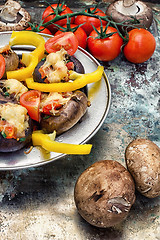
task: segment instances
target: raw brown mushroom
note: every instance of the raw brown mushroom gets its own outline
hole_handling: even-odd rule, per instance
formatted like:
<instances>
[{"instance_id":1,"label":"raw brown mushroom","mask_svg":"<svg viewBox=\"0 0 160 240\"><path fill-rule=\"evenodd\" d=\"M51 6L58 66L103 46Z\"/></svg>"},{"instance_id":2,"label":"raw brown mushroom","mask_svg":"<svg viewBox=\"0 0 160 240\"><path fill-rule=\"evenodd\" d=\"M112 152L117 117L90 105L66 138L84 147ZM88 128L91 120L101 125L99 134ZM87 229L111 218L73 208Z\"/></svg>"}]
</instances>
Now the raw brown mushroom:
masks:
<instances>
[{"instance_id":1,"label":"raw brown mushroom","mask_svg":"<svg viewBox=\"0 0 160 240\"><path fill-rule=\"evenodd\" d=\"M153 198L159 196L160 196L160 149L156 144L149 140L145 139L134 139L127 147L125 153L126 163L129 171L133 177L134 178L137 190L143 195L149 198Z\"/></svg>"},{"instance_id":2,"label":"raw brown mushroom","mask_svg":"<svg viewBox=\"0 0 160 240\"><path fill-rule=\"evenodd\" d=\"M128 214L131 207L135 200L135 187L134 182L130 174L125 167L116 161L108 160L103 160L95 163L85 170L79 177L76 183L74 193L74 197L76 206L80 214L86 221L95 226L103 228L110 227L115 225L119 223L126 218Z\"/></svg>"},{"instance_id":3,"label":"raw brown mushroom","mask_svg":"<svg viewBox=\"0 0 160 240\"><path fill-rule=\"evenodd\" d=\"M142 28L146 27L148 29L152 23L153 17L153 13L151 8L147 6L144 2L140 1L132 0L119 0L110 4L106 11L106 15L111 16L112 16L113 20L116 22L120 23L131 19L131 16L136 18L136 19L140 21L140 24L137 25L137 27L142 27Z\"/></svg>"},{"instance_id":4,"label":"raw brown mushroom","mask_svg":"<svg viewBox=\"0 0 160 240\"><path fill-rule=\"evenodd\" d=\"M0 31L17 31L25 29L27 26L28 28L28 22L29 22L31 18L29 13L23 8L21 8L21 6L18 2L10 0L8 0L4 5L0 6Z\"/></svg>"}]
</instances>

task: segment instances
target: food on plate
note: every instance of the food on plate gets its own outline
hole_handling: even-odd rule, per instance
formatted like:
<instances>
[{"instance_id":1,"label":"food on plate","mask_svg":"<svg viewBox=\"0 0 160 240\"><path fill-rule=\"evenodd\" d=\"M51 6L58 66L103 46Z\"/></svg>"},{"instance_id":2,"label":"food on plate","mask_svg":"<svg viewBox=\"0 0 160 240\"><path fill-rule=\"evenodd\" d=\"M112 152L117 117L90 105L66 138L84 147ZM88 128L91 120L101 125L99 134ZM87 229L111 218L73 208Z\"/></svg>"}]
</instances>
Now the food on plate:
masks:
<instances>
[{"instance_id":1,"label":"food on plate","mask_svg":"<svg viewBox=\"0 0 160 240\"><path fill-rule=\"evenodd\" d=\"M28 115L27 113L27 109L20 105L11 101L12 102L3 102L2 95L0 98L0 143L1 141L0 148L0 152L11 152L19 150L24 147L27 143L31 141L32 127L32 123L31 119Z\"/></svg>"},{"instance_id":2,"label":"food on plate","mask_svg":"<svg viewBox=\"0 0 160 240\"><path fill-rule=\"evenodd\" d=\"M136 185L137 190L143 195L149 198L153 198L159 196L160 196L160 149L156 144L149 140L145 139L135 139L127 146L125 154L126 161L127 167L129 171L133 177Z\"/></svg>"},{"instance_id":3,"label":"food on plate","mask_svg":"<svg viewBox=\"0 0 160 240\"><path fill-rule=\"evenodd\" d=\"M41 129L49 133L53 132L55 130L57 134L58 135L68 130L73 126L80 120L87 110L88 102L87 96L81 91L76 90L78 91L71 92L59 93L55 92L51 93L48 95L43 97L40 104L40 110L42 113L42 117L40 123Z\"/></svg>"},{"instance_id":4,"label":"food on plate","mask_svg":"<svg viewBox=\"0 0 160 240\"><path fill-rule=\"evenodd\" d=\"M97 82L101 80L103 74L104 68L103 66L98 66L96 70L90 73L81 74L77 73L74 71L70 71L69 76L70 81L66 82L52 83L46 84L48 83L43 83L35 82L33 78L34 77L26 79L26 83L28 88L37 90L45 92L65 92L72 91L85 87L87 84Z\"/></svg>"},{"instance_id":5,"label":"food on plate","mask_svg":"<svg viewBox=\"0 0 160 240\"><path fill-rule=\"evenodd\" d=\"M45 48L48 53L56 52L60 50L62 49L60 48L64 48L70 56L74 54L77 51L78 47L78 40L76 36L75 36L73 32L64 32L57 35L57 36L55 35L51 38L47 40L45 44Z\"/></svg>"},{"instance_id":6,"label":"food on plate","mask_svg":"<svg viewBox=\"0 0 160 240\"><path fill-rule=\"evenodd\" d=\"M1 53L0 55L0 79L4 76L5 70L5 59Z\"/></svg>"},{"instance_id":7,"label":"food on plate","mask_svg":"<svg viewBox=\"0 0 160 240\"><path fill-rule=\"evenodd\" d=\"M69 154L89 154L91 150L92 146L91 144L75 145L77 144L70 144L58 142L55 141L56 134L55 130L52 134L46 134L42 131L34 131L32 135L32 138L33 146L41 146L46 150L52 152L52 151L55 152Z\"/></svg>"},{"instance_id":8,"label":"food on plate","mask_svg":"<svg viewBox=\"0 0 160 240\"><path fill-rule=\"evenodd\" d=\"M34 81L44 83L61 82L65 82L69 81L69 70L73 70L77 72L78 73L84 73L84 68L78 59L77 59L73 56L69 56L66 51L62 48L61 50L56 52L57 53L51 53L47 55L47 57L39 62L34 71L33 74Z\"/></svg>"},{"instance_id":9,"label":"food on plate","mask_svg":"<svg viewBox=\"0 0 160 240\"><path fill-rule=\"evenodd\" d=\"M22 30L29 26L28 22L31 20L30 14L23 8L21 6L17 1L8 0L5 4L0 6L0 31L17 31Z\"/></svg>"},{"instance_id":10,"label":"food on plate","mask_svg":"<svg viewBox=\"0 0 160 240\"><path fill-rule=\"evenodd\" d=\"M19 62L19 58L17 54L13 51L9 45L7 45L5 46L0 48L0 54L4 57L5 61L5 72L15 70L18 68Z\"/></svg>"},{"instance_id":11,"label":"food on plate","mask_svg":"<svg viewBox=\"0 0 160 240\"><path fill-rule=\"evenodd\" d=\"M33 55L37 57L38 57L39 62L44 56L45 48L45 41L43 37L41 35L31 31L21 31L17 32L13 31L10 39L9 44L11 47L15 45L31 45L37 47L31 52L32 54L30 55Z\"/></svg>"},{"instance_id":12,"label":"food on plate","mask_svg":"<svg viewBox=\"0 0 160 240\"><path fill-rule=\"evenodd\" d=\"M93 56L99 60L104 61L110 61L116 58L120 54L122 45L123 45L123 41L122 39L115 28L108 26L106 30L106 27L103 27L103 29L99 27L97 30L93 30L90 34L88 40L87 39L88 48L90 52Z\"/></svg>"},{"instance_id":13,"label":"food on plate","mask_svg":"<svg viewBox=\"0 0 160 240\"><path fill-rule=\"evenodd\" d=\"M65 25L58 30L55 34L55 36L63 32L65 32L72 31L76 37L77 37L79 46L85 49L87 45L87 35L85 31L84 32L83 28L78 25L74 24L71 24L67 23L67 25Z\"/></svg>"},{"instance_id":14,"label":"food on plate","mask_svg":"<svg viewBox=\"0 0 160 240\"><path fill-rule=\"evenodd\" d=\"M123 50L124 55L128 61L132 62L133 63L142 63L148 60L153 54L155 50L156 46L156 41L154 37L148 30L141 28L139 29L134 29L130 31L129 32L128 41Z\"/></svg>"},{"instance_id":15,"label":"food on plate","mask_svg":"<svg viewBox=\"0 0 160 240\"><path fill-rule=\"evenodd\" d=\"M74 194L75 203L79 213L84 219L92 225L98 227L105 228L113 226L119 223L124 220L127 216L135 200L135 187L134 182L130 174L125 167L116 161L108 160L102 160L104 161L99 161L93 164L84 171L79 177L75 185Z\"/></svg>"},{"instance_id":16,"label":"food on plate","mask_svg":"<svg viewBox=\"0 0 160 240\"><path fill-rule=\"evenodd\" d=\"M71 154L89 154L91 150L91 144L86 144L85 146L73 144L57 143L51 136L59 135L73 127L83 116L86 112L89 105L87 95L86 84L101 80L103 72L103 67L99 66L94 72L84 74L84 68L80 62L74 56L70 56L67 51L62 46L56 51L49 53L45 53L45 46L47 46L42 36L32 32L23 31L21 32L13 32L9 42L9 46L4 47L6 55L10 53L10 47L14 45L32 45L36 47L29 53L22 53L22 57L15 54L17 63L13 70L6 71L7 80L4 78L5 64L5 59L2 54L0 56L3 60L1 64L1 74L3 77L0 82L0 90L1 94L0 99L1 103L0 108L1 125L0 132L1 138L4 138L4 143L0 149L0 152L10 152L19 150L28 143L28 141L34 138L34 146L40 145L49 151L52 151ZM3 146L9 141L10 150L9 150ZM39 135L39 141L35 140ZM33 131L33 129L38 130L38 132ZM38 89L34 87L38 85ZM47 146L45 142L49 142ZM63 148L60 150L60 145ZM58 90L56 89L58 85Z\"/></svg>"}]
</instances>

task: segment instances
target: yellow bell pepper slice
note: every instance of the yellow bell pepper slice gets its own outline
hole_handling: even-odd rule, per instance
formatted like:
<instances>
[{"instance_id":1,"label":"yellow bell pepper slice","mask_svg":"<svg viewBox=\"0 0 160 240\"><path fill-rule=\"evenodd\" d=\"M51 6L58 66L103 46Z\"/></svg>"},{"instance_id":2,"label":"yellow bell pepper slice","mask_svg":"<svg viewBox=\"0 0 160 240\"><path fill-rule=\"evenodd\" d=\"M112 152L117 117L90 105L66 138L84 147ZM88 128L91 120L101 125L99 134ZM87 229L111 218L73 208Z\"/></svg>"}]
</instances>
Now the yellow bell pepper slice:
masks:
<instances>
[{"instance_id":1,"label":"yellow bell pepper slice","mask_svg":"<svg viewBox=\"0 0 160 240\"><path fill-rule=\"evenodd\" d=\"M26 83L28 88L38 90L44 92L62 92L73 91L81 88L90 83L96 82L100 80L101 80L103 74L104 68L103 66L98 66L96 70L94 72L83 74L79 74L73 71L70 71L70 78L72 79L76 79L72 82L58 83L42 83L34 82L33 78L30 78L26 79Z\"/></svg>"},{"instance_id":2,"label":"yellow bell pepper slice","mask_svg":"<svg viewBox=\"0 0 160 240\"><path fill-rule=\"evenodd\" d=\"M45 47L45 42L44 38L40 35L34 32L30 31L24 31L14 32L13 30L9 43L10 46L17 45L32 45L36 47L36 49L32 51L33 54L37 56L38 56L39 61L44 57Z\"/></svg>"},{"instance_id":3,"label":"yellow bell pepper slice","mask_svg":"<svg viewBox=\"0 0 160 240\"><path fill-rule=\"evenodd\" d=\"M50 152L54 152L66 154L75 154L80 155L89 154L91 151L92 146L91 144L87 144L81 145L72 144L57 142L54 140L55 136L55 132L51 134L44 134L43 131L34 131L32 134L32 138L33 146L40 146L46 150Z\"/></svg>"},{"instance_id":4,"label":"yellow bell pepper slice","mask_svg":"<svg viewBox=\"0 0 160 240\"><path fill-rule=\"evenodd\" d=\"M16 79L20 81L24 81L27 78L31 77L34 70L38 63L38 58L37 56L32 54L33 53L23 53L22 56L22 63L23 63L27 66L23 68L17 70L11 71L6 72L7 76L7 79Z\"/></svg>"}]
</instances>

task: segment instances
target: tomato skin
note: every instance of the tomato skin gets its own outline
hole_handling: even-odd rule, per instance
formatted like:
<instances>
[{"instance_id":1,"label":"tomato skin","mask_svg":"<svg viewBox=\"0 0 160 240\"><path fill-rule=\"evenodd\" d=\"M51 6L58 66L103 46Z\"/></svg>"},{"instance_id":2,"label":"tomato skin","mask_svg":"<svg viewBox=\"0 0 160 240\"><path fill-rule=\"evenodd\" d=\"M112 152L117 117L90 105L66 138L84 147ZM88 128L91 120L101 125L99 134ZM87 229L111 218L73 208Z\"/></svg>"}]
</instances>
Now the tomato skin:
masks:
<instances>
[{"instance_id":1,"label":"tomato skin","mask_svg":"<svg viewBox=\"0 0 160 240\"><path fill-rule=\"evenodd\" d=\"M47 7L44 11L42 15L43 24L44 23L45 23L55 18L55 14L53 14L54 12L52 8L56 9L58 5L58 4L53 4L52 5ZM60 13L58 14L61 16L66 14L73 13L73 12L70 8L65 5L63 5L62 10L64 10ZM58 30L56 26L53 24L50 25L46 27L51 31L52 35L53 34ZM57 24L61 26L65 25L67 22L67 18L54 22L56 23L54 24ZM73 16L71 19L71 23L73 23L75 18ZM62 7L62 4L59 4L60 7L61 5ZM50 15L51 14L53 15Z\"/></svg>"},{"instance_id":2,"label":"tomato skin","mask_svg":"<svg viewBox=\"0 0 160 240\"><path fill-rule=\"evenodd\" d=\"M116 33L109 37L102 39L96 39L96 38L98 35L96 31L94 29L89 36L88 41L87 39L88 48L90 52L93 56L99 60L104 61L110 61L114 59L120 54L123 41L122 39L117 32L118 31L114 28L109 26L107 29L106 33L108 34L109 33L116 32ZM100 28L98 28L98 31L100 31ZM105 29L105 27L102 28Z\"/></svg>"},{"instance_id":3,"label":"tomato skin","mask_svg":"<svg viewBox=\"0 0 160 240\"><path fill-rule=\"evenodd\" d=\"M20 98L20 104L25 107L28 111L29 116L34 120L37 121L41 120L40 119L40 111L39 111L41 96L41 92L37 90L30 90L30 91L23 93Z\"/></svg>"},{"instance_id":4,"label":"tomato skin","mask_svg":"<svg viewBox=\"0 0 160 240\"><path fill-rule=\"evenodd\" d=\"M71 32L65 32L61 33L56 36L54 36L46 41L45 46L46 51L49 53L59 51L62 47L66 50L69 55L73 55L76 51L78 48L78 41L75 35Z\"/></svg>"},{"instance_id":5,"label":"tomato skin","mask_svg":"<svg viewBox=\"0 0 160 240\"><path fill-rule=\"evenodd\" d=\"M82 15L78 15L75 19L75 22L73 22L77 25L84 24L80 27L83 28L87 35L88 37L89 35L93 30L93 26L97 27L96 28L100 27L101 24L99 19L98 18L90 17ZM94 13L94 15L105 16L106 16L104 12L101 9L97 8L96 11L98 13ZM102 25L104 25L104 27L107 23L106 21L102 20ZM92 10L95 8L90 8L90 10ZM84 11L87 12L87 10Z\"/></svg>"},{"instance_id":6,"label":"tomato skin","mask_svg":"<svg viewBox=\"0 0 160 240\"><path fill-rule=\"evenodd\" d=\"M77 37L79 44L79 46L85 49L86 49L87 43L87 35L85 31L84 31L82 27L80 27L74 32L73 32L76 37ZM55 36L63 32L63 30L58 30L55 34ZM70 24L71 29L77 26L79 25L74 24ZM66 25L62 26L66 28L68 26Z\"/></svg>"},{"instance_id":7,"label":"tomato skin","mask_svg":"<svg viewBox=\"0 0 160 240\"><path fill-rule=\"evenodd\" d=\"M129 40L127 44L125 46L123 50L124 55L128 61L132 62L133 63L142 63L148 60L153 54L156 47L156 42L154 37L148 30L142 29L134 29L129 32Z\"/></svg>"},{"instance_id":8,"label":"tomato skin","mask_svg":"<svg viewBox=\"0 0 160 240\"><path fill-rule=\"evenodd\" d=\"M0 56L0 80L2 78L5 72L5 59L2 55L1 53Z\"/></svg>"},{"instance_id":9,"label":"tomato skin","mask_svg":"<svg viewBox=\"0 0 160 240\"><path fill-rule=\"evenodd\" d=\"M41 30L40 33L43 33L52 35L52 34L49 29L45 28L42 26L40 26L39 29ZM32 31L32 28L30 27L29 27L24 30L31 31ZM37 24L36 27L38 26Z\"/></svg>"}]
</instances>

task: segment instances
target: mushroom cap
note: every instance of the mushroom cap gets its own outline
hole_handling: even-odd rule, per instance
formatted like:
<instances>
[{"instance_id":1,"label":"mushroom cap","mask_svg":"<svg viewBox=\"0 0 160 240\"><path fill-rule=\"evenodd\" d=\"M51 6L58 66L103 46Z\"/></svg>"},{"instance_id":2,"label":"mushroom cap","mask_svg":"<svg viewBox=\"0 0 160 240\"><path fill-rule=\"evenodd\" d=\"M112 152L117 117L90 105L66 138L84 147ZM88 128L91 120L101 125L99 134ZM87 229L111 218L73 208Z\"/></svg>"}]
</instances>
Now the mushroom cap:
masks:
<instances>
[{"instance_id":1,"label":"mushroom cap","mask_svg":"<svg viewBox=\"0 0 160 240\"><path fill-rule=\"evenodd\" d=\"M124 166L117 161L109 160L103 160L97 162L93 164L84 171L79 177L75 185L74 192L74 198L77 209L80 215L89 223L94 226L104 228L113 226L119 223L124 220L127 216L135 200L135 187L134 182L130 174Z\"/></svg>"},{"instance_id":2,"label":"mushroom cap","mask_svg":"<svg viewBox=\"0 0 160 240\"><path fill-rule=\"evenodd\" d=\"M21 8L21 5L19 9L17 7L17 2L16 1L7 1L5 4L0 6L0 32L5 31L19 31L24 29L28 27L29 24L28 23L31 19L31 17L29 13L23 8ZM13 12L10 8L10 12L8 12L8 17L11 14L13 14L13 21L7 20L7 17L6 19L2 16L4 8L12 2L12 8L16 7L15 8L15 12ZM8 6L8 10L10 7L11 6ZM6 9L5 12L7 11Z\"/></svg>"},{"instance_id":3,"label":"mushroom cap","mask_svg":"<svg viewBox=\"0 0 160 240\"><path fill-rule=\"evenodd\" d=\"M130 20L131 18L131 16L136 18L136 19L140 21L140 24L135 26L143 28L146 27L147 29L151 26L153 18L153 14L152 9L143 2L141 1L137 1L132 5L128 7L125 7L123 3L123 0L119 0L110 4L106 11L106 15L111 16L115 22L121 23L121 22Z\"/></svg>"}]
</instances>

